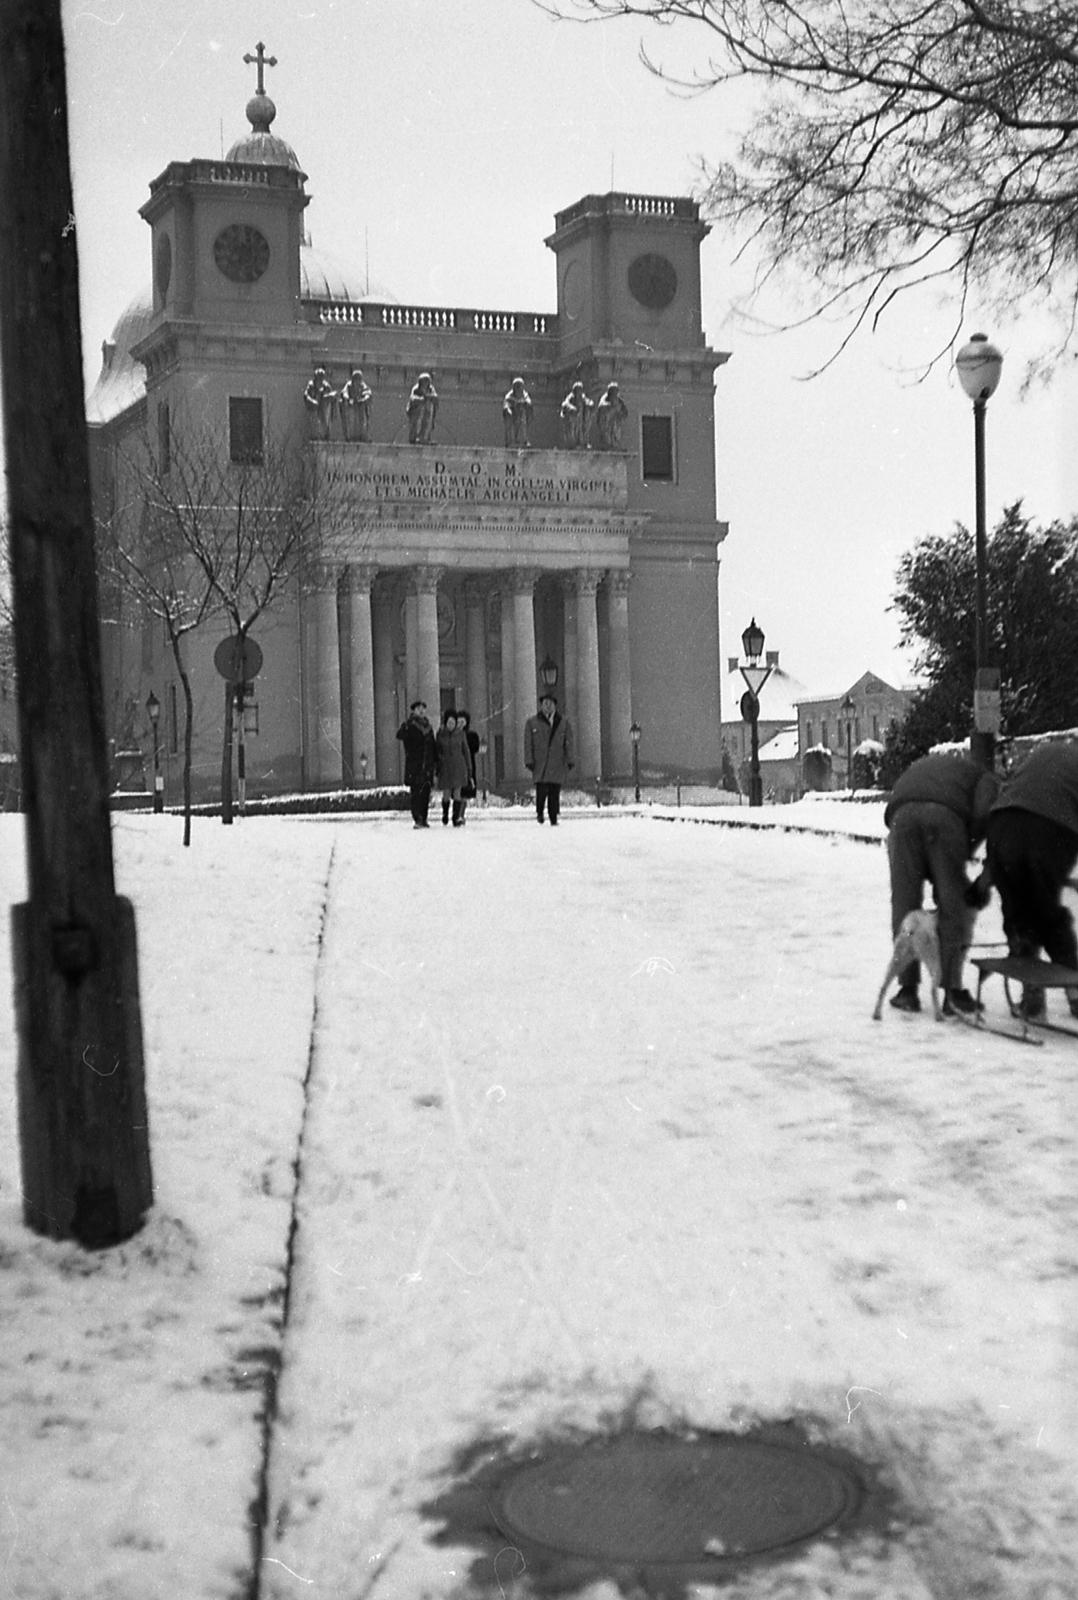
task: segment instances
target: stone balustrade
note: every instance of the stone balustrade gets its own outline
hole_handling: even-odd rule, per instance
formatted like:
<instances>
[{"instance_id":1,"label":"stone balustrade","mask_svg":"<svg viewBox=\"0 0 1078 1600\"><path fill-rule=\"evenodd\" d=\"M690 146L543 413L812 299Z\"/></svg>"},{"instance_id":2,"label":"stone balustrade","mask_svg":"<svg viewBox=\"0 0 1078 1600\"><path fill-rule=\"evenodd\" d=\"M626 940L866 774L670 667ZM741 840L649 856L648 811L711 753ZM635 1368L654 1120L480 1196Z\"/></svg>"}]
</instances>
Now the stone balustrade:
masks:
<instances>
[{"instance_id":1,"label":"stone balustrade","mask_svg":"<svg viewBox=\"0 0 1078 1600\"><path fill-rule=\"evenodd\" d=\"M390 329L413 329L453 334L490 333L531 338L557 335L558 319L555 314L493 311L440 307L404 306L395 304L316 299L305 299L303 303L308 320L325 325L337 324Z\"/></svg>"}]
</instances>

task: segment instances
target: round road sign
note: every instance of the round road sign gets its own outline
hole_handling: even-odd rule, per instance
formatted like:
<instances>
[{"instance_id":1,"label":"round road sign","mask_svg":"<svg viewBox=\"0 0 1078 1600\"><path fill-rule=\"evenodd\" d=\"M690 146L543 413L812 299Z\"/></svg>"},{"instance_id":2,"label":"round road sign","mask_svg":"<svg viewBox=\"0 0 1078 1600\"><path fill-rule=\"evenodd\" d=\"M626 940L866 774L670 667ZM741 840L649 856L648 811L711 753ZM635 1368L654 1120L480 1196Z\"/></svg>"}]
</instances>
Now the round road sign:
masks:
<instances>
[{"instance_id":1,"label":"round road sign","mask_svg":"<svg viewBox=\"0 0 1078 1600\"><path fill-rule=\"evenodd\" d=\"M215 649L214 664L220 675L229 682L250 682L256 677L263 663L263 653L254 638L236 636L223 638Z\"/></svg>"}]
</instances>

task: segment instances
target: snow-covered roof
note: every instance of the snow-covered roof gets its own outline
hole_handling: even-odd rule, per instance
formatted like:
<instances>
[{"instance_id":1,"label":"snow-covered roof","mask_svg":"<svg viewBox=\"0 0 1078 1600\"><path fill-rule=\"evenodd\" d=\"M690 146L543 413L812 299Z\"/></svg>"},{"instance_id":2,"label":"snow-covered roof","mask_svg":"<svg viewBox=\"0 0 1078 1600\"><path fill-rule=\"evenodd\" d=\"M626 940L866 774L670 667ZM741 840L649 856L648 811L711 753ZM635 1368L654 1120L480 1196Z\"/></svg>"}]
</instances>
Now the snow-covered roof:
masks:
<instances>
[{"instance_id":1,"label":"snow-covered roof","mask_svg":"<svg viewBox=\"0 0 1078 1600\"><path fill-rule=\"evenodd\" d=\"M796 725L782 729L760 747L759 758L761 762L796 759L798 755L798 729Z\"/></svg>"},{"instance_id":2,"label":"snow-covered roof","mask_svg":"<svg viewBox=\"0 0 1078 1600\"><path fill-rule=\"evenodd\" d=\"M130 302L116 324L109 339L102 345L102 367L96 382L86 402L87 423L102 424L119 415L142 399L145 393L145 370L143 364L135 360L130 351L148 334L153 315L152 292L148 288Z\"/></svg>"}]
</instances>

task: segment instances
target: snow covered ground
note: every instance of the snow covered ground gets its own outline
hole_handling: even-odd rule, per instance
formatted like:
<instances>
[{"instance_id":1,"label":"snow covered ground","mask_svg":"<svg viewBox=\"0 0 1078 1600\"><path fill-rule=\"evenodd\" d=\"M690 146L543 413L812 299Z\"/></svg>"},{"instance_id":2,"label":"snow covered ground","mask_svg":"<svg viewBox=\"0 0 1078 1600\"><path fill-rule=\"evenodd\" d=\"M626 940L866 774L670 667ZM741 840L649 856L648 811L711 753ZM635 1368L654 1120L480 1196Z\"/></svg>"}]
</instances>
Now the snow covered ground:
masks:
<instances>
[{"instance_id":1,"label":"snow covered ground","mask_svg":"<svg viewBox=\"0 0 1078 1600\"><path fill-rule=\"evenodd\" d=\"M406 816L197 822L186 852L176 818L116 817L117 884L137 905L156 1205L145 1230L122 1248L91 1254L29 1234L20 1221L13 1071L0 1115L0 1597L4 1600L290 1599L465 1600L474 1550L436 1543L427 1507L451 1479L453 1459L481 1440L528 1441L633 1414L646 1423L722 1428L793 1416L879 1467L904 1509L895 1538L816 1543L791 1562L747 1573L722 1592L732 1599L1063 1600L1077 1592L1078 1170L1074 1138L1078 1042L1052 1036L1037 1050L920 1016L869 1016L889 951L885 851L840 833L883 836L879 806L810 801L794 807L692 811L569 813L555 835L520 810L473 814L466 829L414 833ZM9 900L21 899L21 818L0 816L0 875ZM12 1016L3 995L0 1049L13 1062ZM503 1575L496 1589L524 1600L531 1581ZM1000 939L994 906L978 925L978 940ZM790 833L800 817L823 833Z\"/></svg>"}]
</instances>

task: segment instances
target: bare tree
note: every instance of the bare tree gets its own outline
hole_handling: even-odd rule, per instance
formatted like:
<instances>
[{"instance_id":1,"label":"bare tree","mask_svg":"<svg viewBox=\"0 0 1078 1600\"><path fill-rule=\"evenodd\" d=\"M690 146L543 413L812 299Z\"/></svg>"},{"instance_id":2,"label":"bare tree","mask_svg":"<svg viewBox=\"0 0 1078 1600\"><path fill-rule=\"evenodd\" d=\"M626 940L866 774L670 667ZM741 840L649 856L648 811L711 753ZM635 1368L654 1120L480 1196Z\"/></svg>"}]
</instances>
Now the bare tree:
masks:
<instances>
[{"instance_id":1,"label":"bare tree","mask_svg":"<svg viewBox=\"0 0 1078 1600\"><path fill-rule=\"evenodd\" d=\"M1078 288L1078 12L1069 0L534 0L552 15L588 20L628 17L701 28L714 54L689 78L667 71L642 47L647 67L684 90L719 90L737 80L757 80L764 90L733 158L704 166L703 202L710 218L731 224L759 247L763 264L756 287L788 262L814 284L813 317L825 311L846 313L851 323L841 346L867 321L873 325L899 292L932 281L955 298L954 340L972 288L1001 313L1037 300L1052 310L1059 327L1059 347L1040 363L1046 370L1074 340Z\"/></svg>"},{"instance_id":2,"label":"bare tree","mask_svg":"<svg viewBox=\"0 0 1078 1600\"><path fill-rule=\"evenodd\" d=\"M191 845L191 776L194 712L193 695L183 647L184 638L195 631L217 606L219 598L202 565L194 559L188 543L192 504L197 505L206 483L192 476L185 452L175 450L176 441L170 441L167 453L154 450L144 435L121 454L120 468L127 495L109 518L98 518L96 526L99 570L107 590L109 579L144 611L163 622L183 692L185 710L183 776L184 846Z\"/></svg>"},{"instance_id":3,"label":"bare tree","mask_svg":"<svg viewBox=\"0 0 1078 1600\"><path fill-rule=\"evenodd\" d=\"M216 610L228 617L237 661L242 661L248 635L260 618L273 608L291 585L301 583L309 566L334 554L340 501L335 492L337 471L303 448L293 448L290 440L266 441L240 463L225 457L217 440L198 435L189 442L177 437L172 464L176 485L171 501L186 548L202 575ZM232 776L233 708L243 703L230 692L226 697L222 763L222 821L232 823Z\"/></svg>"}]
</instances>

